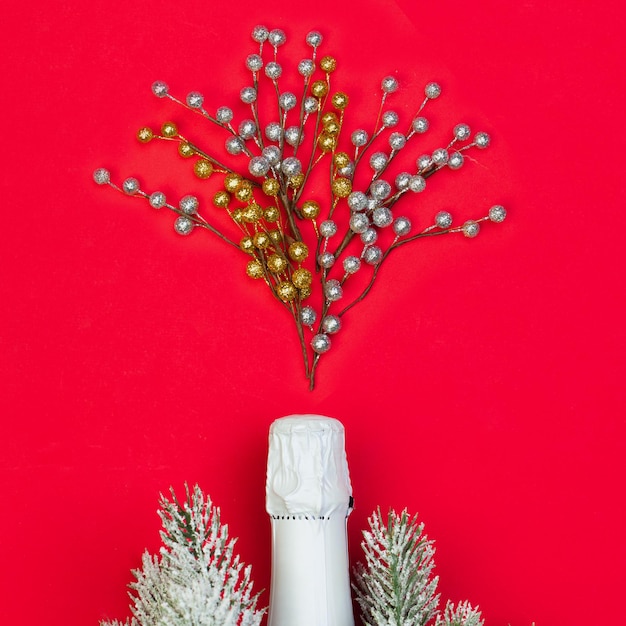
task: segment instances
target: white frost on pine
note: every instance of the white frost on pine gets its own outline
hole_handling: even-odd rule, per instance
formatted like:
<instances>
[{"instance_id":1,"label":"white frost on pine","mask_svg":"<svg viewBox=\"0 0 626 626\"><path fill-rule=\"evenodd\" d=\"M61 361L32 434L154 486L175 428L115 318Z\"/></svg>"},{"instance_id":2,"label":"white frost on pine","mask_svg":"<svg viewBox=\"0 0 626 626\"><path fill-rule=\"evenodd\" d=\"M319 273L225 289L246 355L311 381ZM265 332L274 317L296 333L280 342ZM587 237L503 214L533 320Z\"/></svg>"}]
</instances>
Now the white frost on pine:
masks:
<instances>
[{"instance_id":1,"label":"white frost on pine","mask_svg":"<svg viewBox=\"0 0 626 626\"><path fill-rule=\"evenodd\" d=\"M152 556L147 552L143 555L142 568L133 572L137 580L130 585L136 595L131 594L133 618L126 621L126 626L245 626L259 626L265 610L256 610L257 596L252 596L252 583L250 579L250 567L245 567L234 553L235 539L228 539L228 527L220 523L219 509L213 506L209 497L205 502L202 491L196 486L191 497L181 506L162 497L160 515L163 525L161 536L163 544L159 555ZM100 626L123 626L118 622L102 622Z\"/></svg>"},{"instance_id":2,"label":"white frost on pine","mask_svg":"<svg viewBox=\"0 0 626 626\"><path fill-rule=\"evenodd\" d=\"M369 518L370 530L363 533L362 547L366 558L366 565L360 564L355 568L355 582L353 586L362 614L363 623L367 626L425 626L437 613L439 596L436 592L438 577L432 575L434 549L433 542L423 535L423 524L418 524L416 517L410 519L405 509L400 516L391 511L386 525L379 510Z\"/></svg>"},{"instance_id":3,"label":"white frost on pine","mask_svg":"<svg viewBox=\"0 0 626 626\"><path fill-rule=\"evenodd\" d=\"M474 607L467 601L460 602L455 608L454 604L448 601L443 614L438 614L435 626L483 626L484 621L481 617L481 613L476 606Z\"/></svg>"}]
</instances>

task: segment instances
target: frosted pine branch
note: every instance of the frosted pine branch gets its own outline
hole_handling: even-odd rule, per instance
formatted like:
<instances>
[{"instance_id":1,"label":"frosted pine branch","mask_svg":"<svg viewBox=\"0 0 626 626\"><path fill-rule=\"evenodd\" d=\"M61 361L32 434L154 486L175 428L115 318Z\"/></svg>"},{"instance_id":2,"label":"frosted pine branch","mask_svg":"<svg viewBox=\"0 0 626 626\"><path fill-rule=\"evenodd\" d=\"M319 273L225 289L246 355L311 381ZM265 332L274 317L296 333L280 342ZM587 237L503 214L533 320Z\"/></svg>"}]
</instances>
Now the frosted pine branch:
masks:
<instances>
[{"instance_id":1,"label":"frosted pine branch","mask_svg":"<svg viewBox=\"0 0 626 626\"><path fill-rule=\"evenodd\" d=\"M133 571L136 581L130 584L133 617L123 625L119 622L102 622L101 626L258 626L265 611L257 609L258 594L252 596L251 568L245 566L234 553L235 539L228 539L228 526L220 524L220 510L212 505L210 498L205 499L197 484L192 493L186 490L186 501L180 504L172 491L173 502L161 496L159 515L162 521L161 537L163 544L159 554L153 556L146 552L143 556L141 569Z\"/></svg>"},{"instance_id":2,"label":"frosted pine branch","mask_svg":"<svg viewBox=\"0 0 626 626\"><path fill-rule=\"evenodd\" d=\"M454 604L448 601L443 614L438 614L435 626L483 626L484 622L481 618L481 614L477 607L473 607L468 601L461 602L455 608Z\"/></svg>"},{"instance_id":3,"label":"frosted pine branch","mask_svg":"<svg viewBox=\"0 0 626 626\"><path fill-rule=\"evenodd\" d=\"M448 601L443 612L438 610L439 596L436 592L438 577L433 575L435 549L432 541L423 533L424 525L417 522L417 516L410 517L405 509L400 515L391 510L388 515L386 525L379 509L368 519L370 530L363 532L362 546L366 561L365 565L359 563L354 571L355 579L353 586L364 626L425 626L429 624L436 626L484 626L479 610L466 601L455 605Z\"/></svg>"},{"instance_id":4,"label":"frosted pine branch","mask_svg":"<svg viewBox=\"0 0 626 626\"><path fill-rule=\"evenodd\" d=\"M417 517L410 518L405 509L400 515L390 510L386 526L379 508L369 519L370 531L364 531L362 545L366 560L366 565L359 564L355 571L355 582L353 586L362 614L363 623L367 626L424 626L436 615L439 596L436 592L438 577L433 576L434 560L434 545L423 533L423 524L418 524Z\"/></svg>"}]
</instances>

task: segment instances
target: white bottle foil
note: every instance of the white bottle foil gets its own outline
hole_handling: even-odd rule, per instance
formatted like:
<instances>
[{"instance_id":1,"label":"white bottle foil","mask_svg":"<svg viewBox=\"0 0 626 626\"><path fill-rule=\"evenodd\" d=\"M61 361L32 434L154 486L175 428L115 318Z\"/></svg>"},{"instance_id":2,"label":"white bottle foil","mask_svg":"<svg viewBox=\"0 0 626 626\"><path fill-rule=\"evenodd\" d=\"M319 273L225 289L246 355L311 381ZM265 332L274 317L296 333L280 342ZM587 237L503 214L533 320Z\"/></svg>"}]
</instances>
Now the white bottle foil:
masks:
<instances>
[{"instance_id":1,"label":"white bottle foil","mask_svg":"<svg viewBox=\"0 0 626 626\"><path fill-rule=\"evenodd\" d=\"M276 420L270 428L266 491L266 507L272 522L272 575L268 626L354 626L351 598L346 527L347 517L351 511L352 492L345 450L344 426L336 419L315 415L295 415Z\"/></svg>"}]
</instances>

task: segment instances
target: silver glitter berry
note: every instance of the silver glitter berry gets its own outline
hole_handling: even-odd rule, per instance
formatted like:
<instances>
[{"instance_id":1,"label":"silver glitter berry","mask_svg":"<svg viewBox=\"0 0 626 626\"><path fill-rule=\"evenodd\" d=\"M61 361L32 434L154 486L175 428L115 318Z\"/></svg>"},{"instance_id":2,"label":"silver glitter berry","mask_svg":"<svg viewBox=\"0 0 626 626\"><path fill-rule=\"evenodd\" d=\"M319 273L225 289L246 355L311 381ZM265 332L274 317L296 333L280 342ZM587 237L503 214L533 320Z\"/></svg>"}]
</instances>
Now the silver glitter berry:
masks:
<instances>
[{"instance_id":1,"label":"silver glitter berry","mask_svg":"<svg viewBox=\"0 0 626 626\"><path fill-rule=\"evenodd\" d=\"M369 225L369 218L363 213L356 212L351 215L350 220L350 229L355 233L359 234L364 232L368 229Z\"/></svg>"},{"instance_id":2,"label":"silver glitter berry","mask_svg":"<svg viewBox=\"0 0 626 626\"><path fill-rule=\"evenodd\" d=\"M376 265L381 262L382 258L382 250L377 246L372 245L367 247L363 252L363 258L366 263L370 265Z\"/></svg>"},{"instance_id":3,"label":"silver glitter berry","mask_svg":"<svg viewBox=\"0 0 626 626\"><path fill-rule=\"evenodd\" d=\"M110 175L109 171L104 168L97 168L93 174L93 178L96 183L100 185L108 184L110 181Z\"/></svg>"},{"instance_id":4,"label":"silver glitter berry","mask_svg":"<svg viewBox=\"0 0 626 626\"><path fill-rule=\"evenodd\" d=\"M283 132L280 124L276 122L270 122L265 128L265 134L267 138L271 141L279 142L281 140Z\"/></svg>"},{"instance_id":5,"label":"silver glitter berry","mask_svg":"<svg viewBox=\"0 0 626 626\"><path fill-rule=\"evenodd\" d=\"M397 113L393 111L385 111L382 116L382 123L385 128L391 128L397 125L398 121L399 121L399 117Z\"/></svg>"},{"instance_id":6,"label":"silver glitter berry","mask_svg":"<svg viewBox=\"0 0 626 626\"><path fill-rule=\"evenodd\" d=\"M329 238L333 236L337 233L337 227L336 223L332 220L325 220L320 224L319 229L320 234L325 238Z\"/></svg>"},{"instance_id":7,"label":"silver glitter berry","mask_svg":"<svg viewBox=\"0 0 626 626\"><path fill-rule=\"evenodd\" d=\"M329 337L325 334L316 334L311 341L311 346L313 350L316 354L324 354L329 350L331 346L331 342Z\"/></svg>"},{"instance_id":8,"label":"silver glitter berry","mask_svg":"<svg viewBox=\"0 0 626 626\"><path fill-rule=\"evenodd\" d=\"M282 68L280 64L274 61L270 61L265 68L265 73L267 77L273 80L277 79L281 76L282 72Z\"/></svg>"},{"instance_id":9,"label":"silver glitter berry","mask_svg":"<svg viewBox=\"0 0 626 626\"><path fill-rule=\"evenodd\" d=\"M403 148L406 144L406 138L403 134L398 132L393 132L389 137L389 144L392 149L397 151Z\"/></svg>"},{"instance_id":10,"label":"silver glitter berry","mask_svg":"<svg viewBox=\"0 0 626 626\"><path fill-rule=\"evenodd\" d=\"M366 131L361 129L359 129L354 131L351 135L351 140L353 145L357 147L362 147L367 143L368 139L368 135Z\"/></svg>"},{"instance_id":11,"label":"silver glitter berry","mask_svg":"<svg viewBox=\"0 0 626 626\"><path fill-rule=\"evenodd\" d=\"M312 31L307 34L306 38L306 42L310 47L316 48L321 45L323 38L320 32L316 31Z\"/></svg>"},{"instance_id":12,"label":"silver glitter berry","mask_svg":"<svg viewBox=\"0 0 626 626\"><path fill-rule=\"evenodd\" d=\"M461 123L456 125L453 130L454 137L460 141L464 141L470 137L471 131L470 127L466 124Z\"/></svg>"},{"instance_id":13,"label":"silver glitter berry","mask_svg":"<svg viewBox=\"0 0 626 626\"><path fill-rule=\"evenodd\" d=\"M483 149L488 147L490 143L490 136L484 132L480 132L475 135L474 139L474 143L475 143L477 147Z\"/></svg>"},{"instance_id":14,"label":"silver glitter berry","mask_svg":"<svg viewBox=\"0 0 626 626\"><path fill-rule=\"evenodd\" d=\"M186 102L189 107L193 109L201 109L204 101L204 98L202 94L194 91L187 94L186 98Z\"/></svg>"},{"instance_id":15,"label":"silver glitter berry","mask_svg":"<svg viewBox=\"0 0 626 626\"><path fill-rule=\"evenodd\" d=\"M441 88L436 82L431 82L426 85L425 89L425 93L426 97L430 99L434 99L438 97L441 93Z\"/></svg>"},{"instance_id":16,"label":"silver glitter berry","mask_svg":"<svg viewBox=\"0 0 626 626\"><path fill-rule=\"evenodd\" d=\"M226 124L233 120L233 111L228 107L224 106L217 109L216 115L216 119L221 123Z\"/></svg>"},{"instance_id":17,"label":"silver glitter berry","mask_svg":"<svg viewBox=\"0 0 626 626\"><path fill-rule=\"evenodd\" d=\"M240 154L243 150L244 144L243 140L239 137L232 136L228 138L225 143L226 150L229 154L236 155Z\"/></svg>"},{"instance_id":18,"label":"silver glitter berry","mask_svg":"<svg viewBox=\"0 0 626 626\"><path fill-rule=\"evenodd\" d=\"M341 328L341 322L339 317L334 315L328 315L323 319L322 324L322 329L324 333L331 334L337 333Z\"/></svg>"},{"instance_id":19,"label":"silver glitter berry","mask_svg":"<svg viewBox=\"0 0 626 626\"><path fill-rule=\"evenodd\" d=\"M307 97L304 102L304 109L306 113L311 114L319 110L319 102L316 98L312 97Z\"/></svg>"},{"instance_id":20,"label":"silver glitter berry","mask_svg":"<svg viewBox=\"0 0 626 626\"><path fill-rule=\"evenodd\" d=\"M299 126L291 126L285 130L284 137L285 135L285 141L291 146L295 147L301 144L304 139L304 133Z\"/></svg>"},{"instance_id":21,"label":"silver glitter berry","mask_svg":"<svg viewBox=\"0 0 626 626\"><path fill-rule=\"evenodd\" d=\"M380 204L379 200L377 198L370 196L368 196L367 201L367 211L370 212L377 208Z\"/></svg>"},{"instance_id":22,"label":"silver glitter berry","mask_svg":"<svg viewBox=\"0 0 626 626\"><path fill-rule=\"evenodd\" d=\"M374 171L380 171L384 169L388 162L388 158L386 154L382 152L374 152L371 156L369 161L370 165Z\"/></svg>"},{"instance_id":23,"label":"silver glitter berry","mask_svg":"<svg viewBox=\"0 0 626 626\"><path fill-rule=\"evenodd\" d=\"M249 119L245 119L239 124L238 131L241 138L246 140L252 138L255 134L257 129L256 125L254 121Z\"/></svg>"},{"instance_id":24,"label":"silver glitter berry","mask_svg":"<svg viewBox=\"0 0 626 626\"><path fill-rule=\"evenodd\" d=\"M274 29L269 32L268 39L269 42L272 46L277 47L283 45L286 41L286 37L285 32L280 29Z\"/></svg>"},{"instance_id":25,"label":"silver glitter berry","mask_svg":"<svg viewBox=\"0 0 626 626\"><path fill-rule=\"evenodd\" d=\"M256 101L257 97L257 92L255 88L249 86L243 88L240 92L240 98L243 103L247 104L251 104Z\"/></svg>"},{"instance_id":26,"label":"silver glitter berry","mask_svg":"<svg viewBox=\"0 0 626 626\"><path fill-rule=\"evenodd\" d=\"M338 171L340 175L344 177L351 178L353 175L355 171L355 166L354 162L349 162L346 166L339 169Z\"/></svg>"},{"instance_id":27,"label":"silver glitter berry","mask_svg":"<svg viewBox=\"0 0 626 626\"><path fill-rule=\"evenodd\" d=\"M361 262L359 258L355 256L349 256L344 259L343 264L344 271L348 274L354 274L359 270L361 266Z\"/></svg>"},{"instance_id":28,"label":"silver glitter berry","mask_svg":"<svg viewBox=\"0 0 626 626\"><path fill-rule=\"evenodd\" d=\"M439 148L434 151L432 155L432 160L435 165L444 165L448 162L449 158L448 151L443 148Z\"/></svg>"},{"instance_id":29,"label":"silver glitter berry","mask_svg":"<svg viewBox=\"0 0 626 626\"><path fill-rule=\"evenodd\" d=\"M324 287L324 293L327 301L333 302L337 301L343 297L343 290L341 285L339 281L335 279L332 279L327 281Z\"/></svg>"},{"instance_id":30,"label":"silver glitter berry","mask_svg":"<svg viewBox=\"0 0 626 626\"><path fill-rule=\"evenodd\" d=\"M429 127L429 123L427 119L423 117L418 117L413 120L412 127L415 133L422 134L427 131Z\"/></svg>"},{"instance_id":31,"label":"silver glitter berry","mask_svg":"<svg viewBox=\"0 0 626 626\"><path fill-rule=\"evenodd\" d=\"M280 149L276 146L268 146L263 149L262 154L268 161L271 166L275 166L279 163L281 155Z\"/></svg>"},{"instance_id":32,"label":"silver glitter berry","mask_svg":"<svg viewBox=\"0 0 626 626\"><path fill-rule=\"evenodd\" d=\"M318 256L318 263L322 268L326 269L330 269L334 265L335 261L335 256L330 252L324 252Z\"/></svg>"},{"instance_id":33,"label":"silver glitter berry","mask_svg":"<svg viewBox=\"0 0 626 626\"><path fill-rule=\"evenodd\" d=\"M422 176L418 175L413 175L415 176L411 176L409 183L409 189L415 193L423 192L426 186L426 180Z\"/></svg>"},{"instance_id":34,"label":"silver glitter berry","mask_svg":"<svg viewBox=\"0 0 626 626\"><path fill-rule=\"evenodd\" d=\"M152 84L151 89L154 95L160 98L165 98L168 94L169 87L165 82L161 81L156 81Z\"/></svg>"},{"instance_id":35,"label":"silver glitter berry","mask_svg":"<svg viewBox=\"0 0 626 626\"><path fill-rule=\"evenodd\" d=\"M500 205L493 205L489 210L489 219L495 223L499 223L503 222L506 217L507 213L504 207Z\"/></svg>"},{"instance_id":36,"label":"silver glitter berry","mask_svg":"<svg viewBox=\"0 0 626 626\"><path fill-rule=\"evenodd\" d=\"M258 43L262 43L267 40L269 33L268 29L262 25L258 25L253 28L252 34L252 39Z\"/></svg>"},{"instance_id":37,"label":"silver glitter berry","mask_svg":"<svg viewBox=\"0 0 626 626\"><path fill-rule=\"evenodd\" d=\"M377 231L373 228L369 228L360 234L361 242L365 245L371 245L377 241L378 235Z\"/></svg>"},{"instance_id":38,"label":"silver glitter berry","mask_svg":"<svg viewBox=\"0 0 626 626\"><path fill-rule=\"evenodd\" d=\"M315 66L314 62L310 59L303 59L298 65L298 72L304 77L308 77L312 75L315 70Z\"/></svg>"},{"instance_id":39,"label":"silver glitter berry","mask_svg":"<svg viewBox=\"0 0 626 626\"><path fill-rule=\"evenodd\" d=\"M246 66L250 71L254 72L258 72L263 66L263 61L261 56L257 54L252 54L247 57L246 62Z\"/></svg>"},{"instance_id":40,"label":"silver glitter berry","mask_svg":"<svg viewBox=\"0 0 626 626\"><path fill-rule=\"evenodd\" d=\"M364 210L367 206L367 197L364 192L359 191L355 191L348 196L347 201L349 208L353 211L359 211Z\"/></svg>"},{"instance_id":41,"label":"silver glitter berry","mask_svg":"<svg viewBox=\"0 0 626 626\"><path fill-rule=\"evenodd\" d=\"M260 177L266 175L270 167L270 162L266 157L262 156L256 156L251 159L249 165L249 171L252 176Z\"/></svg>"},{"instance_id":42,"label":"silver glitter berry","mask_svg":"<svg viewBox=\"0 0 626 626\"><path fill-rule=\"evenodd\" d=\"M411 230L411 222L408 218L404 217L398 217L394 222L393 227L394 233L398 236L404 236L409 234Z\"/></svg>"},{"instance_id":43,"label":"silver glitter berry","mask_svg":"<svg viewBox=\"0 0 626 626\"><path fill-rule=\"evenodd\" d=\"M314 309L310 306L304 306L300 312L300 320L304 325L308 326L312 326L315 322L317 318L317 315Z\"/></svg>"},{"instance_id":44,"label":"silver glitter berry","mask_svg":"<svg viewBox=\"0 0 626 626\"><path fill-rule=\"evenodd\" d=\"M463 155L459 152L455 152L450 155L448 163L448 167L453 170L459 169L464 163L464 159Z\"/></svg>"},{"instance_id":45,"label":"silver glitter berry","mask_svg":"<svg viewBox=\"0 0 626 626\"><path fill-rule=\"evenodd\" d=\"M188 217L184 216L180 216L176 218L174 224L174 228L177 233L181 235L189 235L192 231L194 227L194 222Z\"/></svg>"},{"instance_id":46,"label":"silver glitter berry","mask_svg":"<svg viewBox=\"0 0 626 626\"><path fill-rule=\"evenodd\" d=\"M159 191L155 191L150 195L149 199L149 203L153 208L158 209L162 208L166 203L166 197L164 193Z\"/></svg>"},{"instance_id":47,"label":"silver glitter berry","mask_svg":"<svg viewBox=\"0 0 626 626\"><path fill-rule=\"evenodd\" d=\"M181 211L188 215L192 215L196 213L199 205L198 199L192 195L187 195L180 199L179 206Z\"/></svg>"},{"instance_id":48,"label":"silver glitter berry","mask_svg":"<svg viewBox=\"0 0 626 626\"><path fill-rule=\"evenodd\" d=\"M381 88L384 93L391 93L395 92L398 88L398 82L395 78L391 76L386 76L381 82Z\"/></svg>"},{"instance_id":49,"label":"silver glitter berry","mask_svg":"<svg viewBox=\"0 0 626 626\"><path fill-rule=\"evenodd\" d=\"M281 168L284 174L288 176L294 176L300 173L302 168L301 163L299 159L295 157L287 157L282 163Z\"/></svg>"},{"instance_id":50,"label":"silver glitter berry","mask_svg":"<svg viewBox=\"0 0 626 626\"><path fill-rule=\"evenodd\" d=\"M391 193L392 189L390 184L384 180L380 179L373 182L370 187L370 192L372 196L378 200L383 200L387 198Z\"/></svg>"},{"instance_id":51,"label":"silver glitter berry","mask_svg":"<svg viewBox=\"0 0 626 626\"><path fill-rule=\"evenodd\" d=\"M411 178L411 174L407 172L402 172L396 176L395 181L395 185L398 190L404 190L408 188Z\"/></svg>"},{"instance_id":52,"label":"silver glitter berry","mask_svg":"<svg viewBox=\"0 0 626 626\"><path fill-rule=\"evenodd\" d=\"M140 186L138 180L134 178L128 178L123 181L122 186L123 191L128 195L132 195L136 194L139 190Z\"/></svg>"},{"instance_id":53,"label":"silver glitter berry","mask_svg":"<svg viewBox=\"0 0 626 626\"><path fill-rule=\"evenodd\" d=\"M432 164L432 160L430 155L426 154L422 155L417 159L416 163L417 169L421 171L426 169L427 168Z\"/></svg>"},{"instance_id":54,"label":"silver glitter berry","mask_svg":"<svg viewBox=\"0 0 626 626\"><path fill-rule=\"evenodd\" d=\"M281 94L279 98L279 105L283 110L288 111L292 109L296 106L297 102L297 98L293 93L289 92L284 92L286 93Z\"/></svg>"},{"instance_id":55,"label":"silver glitter berry","mask_svg":"<svg viewBox=\"0 0 626 626\"><path fill-rule=\"evenodd\" d=\"M392 224L393 220L393 216L391 210L387 207L378 207L373 211L372 216L372 220L374 224L380 228L386 227Z\"/></svg>"},{"instance_id":56,"label":"silver glitter berry","mask_svg":"<svg viewBox=\"0 0 626 626\"><path fill-rule=\"evenodd\" d=\"M463 234L468 238L472 238L477 236L480 230L480 226L478 222L470 220L463 224L462 229Z\"/></svg>"},{"instance_id":57,"label":"silver glitter berry","mask_svg":"<svg viewBox=\"0 0 626 626\"><path fill-rule=\"evenodd\" d=\"M443 229L449 228L451 225L453 220L452 216L449 212L445 211L439 211L435 216L435 225L440 228Z\"/></svg>"}]
</instances>

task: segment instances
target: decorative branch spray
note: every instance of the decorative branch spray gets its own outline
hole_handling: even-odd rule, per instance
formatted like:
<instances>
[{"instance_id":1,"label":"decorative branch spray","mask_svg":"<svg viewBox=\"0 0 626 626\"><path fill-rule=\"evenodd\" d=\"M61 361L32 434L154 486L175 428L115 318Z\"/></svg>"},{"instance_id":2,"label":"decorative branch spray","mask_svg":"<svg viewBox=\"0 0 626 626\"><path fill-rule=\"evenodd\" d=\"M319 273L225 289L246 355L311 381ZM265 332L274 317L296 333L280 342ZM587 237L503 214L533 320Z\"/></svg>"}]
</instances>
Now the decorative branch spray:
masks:
<instances>
[{"instance_id":1,"label":"decorative branch spray","mask_svg":"<svg viewBox=\"0 0 626 626\"><path fill-rule=\"evenodd\" d=\"M351 598L346 528L348 516L352 509L352 492L344 444L344 427L335 419L313 415L297 415L276 420L270 428L266 491L266 509L271 517L272 531L272 572L268 626L354 626Z\"/></svg>"},{"instance_id":2,"label":"decorative branch spray","mask_svg":"<svg viewBox=\"0 0 626 626\"><path fill-rule=\"evenodd\" d=\"M137 138L142 144L158 139L176 144L180 157L193 159L193 171L200 180L221 178L221 187L212 193L212 203L234 234L224 233L196 196L186 195L177 203L169 203L163 191L145 191L135 177L126 178L119 187L112 182L109 171L101 167L94 172L95 181L146 201L154 209L167 208L177 214L173 227L179 235L188 236L197 228L206 229L247 256L245 271L250 278L264 282L295 322L310 390L314 387L316 370L321 356L331 349L331 338L342 329L344 315L369 293L387 256L400 246L427 237L459 232L470 239L478 235L482 221L503 222L507 213L501 205L494 205L483 216L453 227L452 213L444 209L426 220L416 215L415 205L405 214L398 212L398 204L412 205L425 189L428 178L444 170L458 170L464 165L468 149L485 149L490 143L489 135L481 131L473 135L467 123L454 125L448 144L426 151L393 173L392 168L430 128L423 109L442 94L438 83L428 82L416 112L403 132L397 131L401 116L386 107L389 97L398 90L398 81L391 75L381 81L382 98L372 130L357 128L345 141L344 122L350 99L344 91L332 92L331 78L337 67L336 59L329 55L317 58L323 35L314 30L305 37L312 56L297 63L301 96L280 87L285 78L277 50L287 42L284 31L257 26L251 34L259 49L244 60L252 82L240 90L240 102L248 116L234 126L234 109L220 105L212 115L206 108L203 94L192 90L183 101L172 95L166 82L158 81L152 85L153 93L205 118L226 134L225 153L206 148L182 134L175 122L164 122L158 134L146 126L138 131ZM263 95L276 100L276 117L261 126L259 101ZM323 168L327 170L324 176L312 176Z\"/></svg>"}]
</instances>

